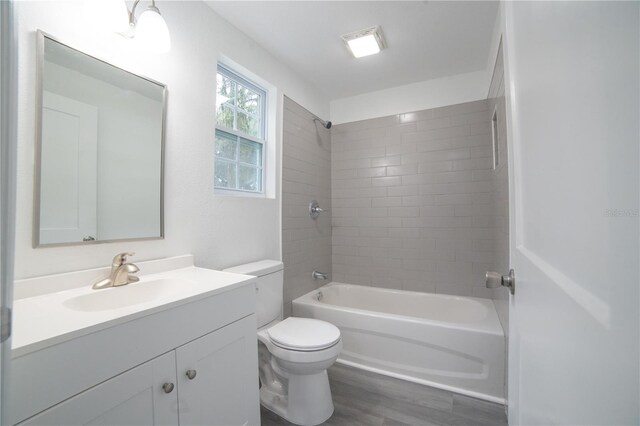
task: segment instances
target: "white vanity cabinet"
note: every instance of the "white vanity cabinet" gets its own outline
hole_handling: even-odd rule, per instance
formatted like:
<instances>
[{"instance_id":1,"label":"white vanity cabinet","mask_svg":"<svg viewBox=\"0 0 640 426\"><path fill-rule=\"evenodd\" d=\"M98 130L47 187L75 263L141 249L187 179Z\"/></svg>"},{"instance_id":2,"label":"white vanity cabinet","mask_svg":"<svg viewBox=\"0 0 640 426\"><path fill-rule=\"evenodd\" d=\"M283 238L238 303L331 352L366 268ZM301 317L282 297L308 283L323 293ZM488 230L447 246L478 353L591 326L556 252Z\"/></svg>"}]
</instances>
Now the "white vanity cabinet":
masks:
<instances>
[{"instance_id":1,"label":"white vanity cabinet","mask_svg":"<svg viewBox=\"0 0 640 426\"><path fill-rule=\"evenodd\" d=\"M7 409L3 424L54 425L259 425L260 419L254 277L190 267L164 273L161 277L150 275L134 286L145 285L152 289L172 279L179 287L176 298L158 299L140 308L128 306L112 311L94 309L93 303L89 312L69 310L70 301L87 296L99 301L118 301L113 294L130 302L127 295L144 288L119 288L95 291L81 289L22 299L13 303L17 313L12 355Z\"/></svg>"},{"instance_id":2,"label":"white vanity cabinet","mask_svg":"<svg viewBox=\"0 0 640 426\"><path fill-rule=\"evenodd\" d=\"M256 320L253 315L178 348L176 354L179 418L179 425L260 425L258 394Z\"/></svg>"},{"instance_id":3,"label":"white vanity cabinet","mask_svg":"<svg viewBox=\"0 0 640 426\"><path fill-rule=\"evenodd\" d=\"M103 425L107 426L156 425L259 425L259 408L256 402L258 385L255 328L255 316L251 315L123 373L75 396L25 421L20 425Z\"/></svg>"},{"instance_id":4,"label":"white vanity cabinet","mask_svg":"<svg viewBox=\"0 0 640 426\"><path fill-rule=\"evenodd\" d=\"M174 388L167 394L162 387L166 384L174 387L176 375L175 362L175 352L172 351L121 374L75 396L27 420L19 425L144 425L178 425L177 392Z\"/></svg>"}]
</instances>

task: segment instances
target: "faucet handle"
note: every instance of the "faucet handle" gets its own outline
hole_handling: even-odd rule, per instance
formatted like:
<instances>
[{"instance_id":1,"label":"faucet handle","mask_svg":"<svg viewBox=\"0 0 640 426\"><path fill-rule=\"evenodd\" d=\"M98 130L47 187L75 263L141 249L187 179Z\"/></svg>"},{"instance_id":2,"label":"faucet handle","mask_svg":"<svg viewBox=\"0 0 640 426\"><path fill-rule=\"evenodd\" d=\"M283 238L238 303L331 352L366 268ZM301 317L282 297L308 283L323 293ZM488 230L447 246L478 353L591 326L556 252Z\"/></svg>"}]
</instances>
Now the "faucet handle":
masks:
<instances>
[{"instance_id":1,"label":"faucet handle","mask_svg":"<svg viewBox=\"0 0 640 426\"><path fill-rule=\"evenodd\" d=\"M116 255L113 259L112 265L116 267L120 266L126 263L128 255L129 256L134 256L136 252L124 252Z\"/></svg>"}]
</instances>

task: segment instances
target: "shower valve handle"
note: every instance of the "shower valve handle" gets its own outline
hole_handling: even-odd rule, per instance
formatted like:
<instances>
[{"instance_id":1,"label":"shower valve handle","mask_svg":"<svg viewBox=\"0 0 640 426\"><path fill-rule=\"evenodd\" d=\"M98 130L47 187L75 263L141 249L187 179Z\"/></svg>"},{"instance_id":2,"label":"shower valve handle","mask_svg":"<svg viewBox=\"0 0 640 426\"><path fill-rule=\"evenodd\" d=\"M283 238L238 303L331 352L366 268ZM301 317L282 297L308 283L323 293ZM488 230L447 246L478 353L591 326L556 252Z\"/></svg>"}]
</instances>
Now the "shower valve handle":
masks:
<instances>
[{"instance_id":1,"label":"shower valve handle","mask_svg":"<svg viewBox=\"0 0 640 426\"><path fill-rule=\"evenodd\" d=\"M321 279L323 280L327 280L328 278L328 274L324 273L314 270L312 273L312 278L315 280Z\"/></svg>"},{"instance_id":2,"label":"shower valve handle","mask_svg":"<svg viewBox=\"0 0 640 426\"><path fill-rule=\"evenodd\" d=\"M329 210L319 208L319 203L315 200L313 200L309 205L309 212L310 216L312 219L316 219L319 215L321 212L325 212Z\"/></svg>"}]
</instances>

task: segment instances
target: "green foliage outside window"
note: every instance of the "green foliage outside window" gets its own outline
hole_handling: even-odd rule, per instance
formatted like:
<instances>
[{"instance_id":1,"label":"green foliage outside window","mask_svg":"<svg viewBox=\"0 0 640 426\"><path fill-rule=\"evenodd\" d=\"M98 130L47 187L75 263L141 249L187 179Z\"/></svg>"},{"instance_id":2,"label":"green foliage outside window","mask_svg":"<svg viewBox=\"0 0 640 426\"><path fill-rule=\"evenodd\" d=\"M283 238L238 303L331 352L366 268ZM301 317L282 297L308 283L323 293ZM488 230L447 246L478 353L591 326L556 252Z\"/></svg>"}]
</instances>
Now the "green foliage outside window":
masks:
<instances>
[{"instance_id":1,"label":"green foliage outside window","mask_svg":"<svg viewBox=\"0 0 640 426\"><path fill-rule=\"evenodd\" d=\"M217 122L216 137L215 184L216 188L230 189L253 192L262 192L264 129L265 113L264 109L266 93L256 86L251 87L240 77L236 76L225 68L221 68L217 75L217 109L216 114Z\"/></svg>"},{"instance_id":2,"label":"green foliage outside window","mask_svg":"<svg viewBox=\"0 0 640 426\"><path fill-rule=\"evenodd\" d=\"M219 73L217 79L218 84L217 95L219 99L225 102L220 102L217 111L217 120L218 126L223 126L229 129L233 129L254 137L262 138L261 131L261 95L246 87Z\"/></svg>"}]
</instances>

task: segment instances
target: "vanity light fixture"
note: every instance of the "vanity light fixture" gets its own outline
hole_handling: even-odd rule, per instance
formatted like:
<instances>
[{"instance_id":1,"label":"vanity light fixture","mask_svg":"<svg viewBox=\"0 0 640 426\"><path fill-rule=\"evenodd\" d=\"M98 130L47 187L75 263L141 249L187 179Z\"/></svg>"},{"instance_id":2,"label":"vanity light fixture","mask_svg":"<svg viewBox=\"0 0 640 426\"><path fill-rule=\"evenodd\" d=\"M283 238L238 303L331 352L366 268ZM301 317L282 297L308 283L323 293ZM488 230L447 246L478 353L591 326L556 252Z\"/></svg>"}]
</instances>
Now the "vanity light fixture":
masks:
<instances>
[{"instance_id":1,"label":"vanity light fixture","mask_svg":"<svg viewBox=\"0 0 640 426\"><path fill-rule=\"evenodd\" d=\"M374 26L365 29L342 35L341 37L355 58L358 58L371 55L376 54L386 47L380 26Z\"/></svg>"},{"instance_id":2,"label":"vanity light fixture","mask_svg":"<svg viewBox=\"0 0 640 426\"><path fill-rule=\"evenodd\" d=\"M167 25L155 3L155 0L151 0L151 5L136 19L135 14L136 8L140 0L135 0L129 14L129 31L123 34L126 37L133 38L140 47L145 50L157 53L167 53L170 49L170 35Z\"/></svg>"},{"instance_id":3,"label":"vanity light fixture","mask_svg":"<svg viewBox=\"0 0 640 426\"><path fill-rule=\"evenodd\" d=\"M129 12L126 3L122 0L102 0L98 1L87 1L83 2L84 19L88 25L95 29L106 32L126 33L129 29Z\"/></svg>"}]
</instances>

